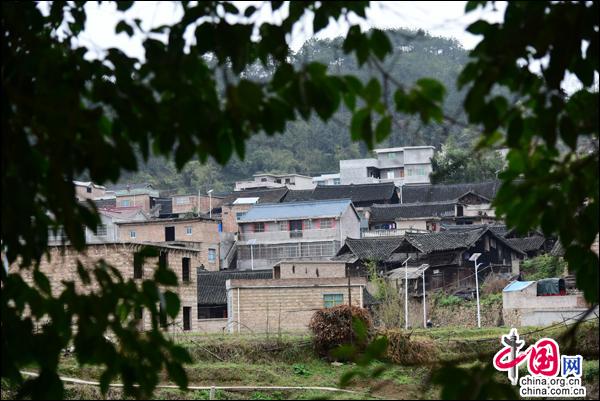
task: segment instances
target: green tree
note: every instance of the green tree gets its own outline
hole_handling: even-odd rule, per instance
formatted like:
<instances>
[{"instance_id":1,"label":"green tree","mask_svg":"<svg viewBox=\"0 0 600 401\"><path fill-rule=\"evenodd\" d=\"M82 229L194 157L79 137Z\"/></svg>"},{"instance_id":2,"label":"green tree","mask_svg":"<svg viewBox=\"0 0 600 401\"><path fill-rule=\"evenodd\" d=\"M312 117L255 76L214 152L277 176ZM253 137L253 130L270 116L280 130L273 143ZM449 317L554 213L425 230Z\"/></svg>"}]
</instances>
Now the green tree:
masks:
<instances>
[{"instance_id":1,"label":"green tree","mask_svg":"<svg viewBox=\"0 0 600 401\"><path fill-rule=\"evenodd\" d=\"M458 183L483 181L496 179L498 174L502 169L504 165L504 161L501 155L495 150L475 152L471 147L459 148L451 137L442 147L441 151L437 152L432 159L432 170L431 179L433 183Z\"/></svg>"}]
</instances>

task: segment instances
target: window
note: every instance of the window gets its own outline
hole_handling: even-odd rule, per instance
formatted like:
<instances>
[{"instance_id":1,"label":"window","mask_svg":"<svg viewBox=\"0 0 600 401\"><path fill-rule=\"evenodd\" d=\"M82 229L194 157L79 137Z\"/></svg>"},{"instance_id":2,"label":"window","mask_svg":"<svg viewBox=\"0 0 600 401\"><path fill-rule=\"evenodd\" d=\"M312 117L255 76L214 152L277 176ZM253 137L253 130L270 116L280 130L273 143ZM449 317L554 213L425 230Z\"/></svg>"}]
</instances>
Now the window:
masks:
<instances>
[{"instance_id":1,"label":"window","mask_svg":"<svg viewBox=\"0 0 600 401\"><path fill-rule=\"evenodd\" d=\"M134 258L134 279L142 279L143 277L143 265L141 260L137 258L137 255L135 255Z\"/></svg>"},{"instance_id":2,"label":"window","mask_svg":"<svg viewBox=\"0 0 600 401\"><path fill-rule=\"evenodd\" d=\"M330 308L344 303L344 298L343 294L325 294L323 295L324 303L324 307L326 308Z\"/></svg>"},{"instance_id":3,"label":"window","mask_svg":"<svg viewBox=\"0 0 600 401\"><path fill-rule=\"evenodd\" d=\"M238 220L243 216L245 215L245 212L237 212L236 215L236 220Z\"/></svg>"},{"instance_id":4,"label":"window","mask_svg":"<svg viewBox=\"0 0 600 401\"><path fill-rule=\"evenodd\" d=\"M136 237L136 232L135 230L131 230L129 233L129 235L131 239L135 239Z\"/></svg>"},{"instance_id":5,"label":"window","mask_svg":"<svg viewBox=\"0 0 600 401\"><path fill-rule=\"evenodd\" d=\"M340 182L340 178L335 178L333 181L333 185L340 185L341 181Z\"/></svg>"},{"instance_id":6,"label":"window","mask_svg":"<svg viewBox=\"0 0 600 401\"><path fill-rule=\"evenodd\" d=\"M190 258L186 257L182 257L182 281L185 282L189 282L190 280Z\"/></svg>"},{"instance_id":7,"label":"window","mask_svg":"<svg viewBox=\"0 0 600 401\"><path fill-rule=\"evenodd\" d=\"M183 307L183 331L187 331L191 330L191 307Z\"/></svg>"},{"instance_id":8,"label":"window","mask_svg":"<svg viewBox=\"0 0 600 401\"><path fill-rule=\"evenodd\" d=\"M186 231L186 235L192 235L192 228L191 226L187 226L185 227Z\"/></svg>"},{"instance_id":9,"label":"window","mask_svg":"<svg viewBox=\"0 0 600 401\"><path fill-rule=\"evenodd\" d=\"M87 193L92 193L92 188L91 187L87 187L86 189Z\"/></svg>"},{"instance_id":10,"label":"window","mask_svg":"<svg viewBox=\"0 0 600 401\"><path fill-rule=\"evenodd\" d=\"M286 184L290 184L291 182L290 178L286 178L285 181Z\"/></svg>"},{"instance_id":11,"label":"window","mask_svg":"<svg viewBox=\"0 0 600 401\"><path fill-rule=\"evenodd\" d=\"M208 261L214 263L216 260L216 250L211 248L209 248L208 251Z\"/></svg>"},{"instance_id":12,"label":"window","mask_svg":"<svg viewBox=\"0 0 600 401\"><path fill-rule=\"evenodd\" d=\"M304 229L310 230L311 229L315 228L312 220L306 220L304 224Z\"/></svg>"},{"instance_id":13,"label":"window","mask_svg":"<svg viewBox=\"0 0 600 401\"><path fill-rule=\"evenodd\" d=\"M127 207L131 206L131 201L129 200L122 200L121 202L121 206L123 207Z\"/></svg>"},{"instance_id":14,"label":"window","mask_svg":"<svg viewBox=\"0 0 600 401\"><path fill-rule=\"evenodd\" d=\"M267 178L263 178L262 177L261 182L266 182L267 180Z\"/></svg>"},{"instance_id":15,"label":"window","mask_svg":"<svg viewBox=\"0 0 600 401\"><path fill-rule=\"evenodd\" d=\"M286 221L282 221L278 223L279 227L279 231L288 231L288 224L290 224Z\"/></svg>"},{"instance_id":16,"label":"window","mask_svg":"<svg viewBox=\"0 0 600 401\"><path fill-rule=\"evenodd\" d=\"M394 177L394 171L392 170L388 171L387 172L387 178L389 179L393 179Z\"/></svg>"},{"instance_id":17,"label":"window","mask_svg":"<svg viewBox=\"0 0 600 401\"><path fill-rule=\"evenodd\" d=\"M388 159L392 159L396 157L396 153L392 152L391 152L387 154Z\"/></svg>"},{"instance_id":18,"label":"window","mask_svg":"<svg viewBox=\"0 0 600 401\"><path fill-rule=\"evenodd\" d=\"M321 219L320 222L320 228L325 229L334 227L333 226L333 220L331 219Z\"/></svg>"},{"instance_id":19,"label":"window","mask_svg":"<svg viewBox=\"0 0 600 401\"><path fill-rule=\"evenodd\" d=\"M95 236L106 236L107 234L107 225L103 224L96 226Z\"/></svg>"},{"instance_id":20,"label":"window","mask_svg":"<svg viewBox=\"0 0 600 401\"><path fill-rule=\"evenodd\" d=\"M254 232L264 232L265 230L265 226L263 222L258 222L260 223L254 223Z\"/></svg>"},{"instance_id":21,"label":"window","mask_svg":"<svg viewBox=\"0 0 600 401\"><path fill-rule=\"evenodd\" d=\"M275 179L275 183L281 184L279 183L281 183L281 179Z\"/></svg>"}]
</instances>

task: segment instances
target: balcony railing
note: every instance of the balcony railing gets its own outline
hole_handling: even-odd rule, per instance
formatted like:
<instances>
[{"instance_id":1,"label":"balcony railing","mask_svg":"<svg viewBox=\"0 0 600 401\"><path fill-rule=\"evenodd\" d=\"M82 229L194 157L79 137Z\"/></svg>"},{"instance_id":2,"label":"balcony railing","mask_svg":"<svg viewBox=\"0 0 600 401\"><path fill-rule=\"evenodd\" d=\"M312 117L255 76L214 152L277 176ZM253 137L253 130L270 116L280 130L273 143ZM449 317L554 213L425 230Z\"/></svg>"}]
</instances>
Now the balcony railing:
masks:
<instances>
[{"instance_id":1,"label":"balcony railing","mask_svg":"<svg viewBox=\"0 0 600 401\"><path fill-rule=\"evenodd\" d=\"M333 228L328 229L313 229L297 231L278 231L256 232L245 232L239 234L239 241L246 241L254 239L260 242L284 241L292 239L313 240L335 240L339 235L338 231Z\"/></svg>"},{"instance_id":2,"label":"balcony railing","mask_svg":"<svg viewBox=\"0 0 600 401\"><path fill-rule=\"evenodd\" d=\"M408 233L426 233L430 231L426 230L410 228L403 228L399 229L383 229L365 230L361 232L361 238L381 237L398 236L402 236Z\"/></svg>"}]
</instances>

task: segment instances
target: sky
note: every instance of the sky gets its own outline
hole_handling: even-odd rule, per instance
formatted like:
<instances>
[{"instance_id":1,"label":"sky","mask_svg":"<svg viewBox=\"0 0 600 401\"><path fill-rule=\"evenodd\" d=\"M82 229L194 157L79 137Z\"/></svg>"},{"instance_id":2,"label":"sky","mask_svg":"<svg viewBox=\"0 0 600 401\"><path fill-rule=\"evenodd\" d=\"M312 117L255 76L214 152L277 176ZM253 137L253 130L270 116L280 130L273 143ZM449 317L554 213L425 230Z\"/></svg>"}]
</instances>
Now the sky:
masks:
<instances>
[{"instance_id":1,"label":"sky","mask_svg":"<svg viewBox=\"0 0 600 401\"><path fill-rule=\"evenodd\" d=\"M401 28L422 29L435 36L451 37L457 39L465 48L472 49L482 37L469 34L465 29L470 23L482 17L490 21L501 21L505 3L497 2L494 10L490 5L484 10L479 10L465 15L465 1L434 1L426 2L410 1L380 2L374 1L368 8L366 21L356 16L350 19L352 23L359 23L363 29L374 28ZM124 14L117 12L115 3L105 3L89 2L86 6L88 18L84 32L80 39L82 43L91 49L88 57L95 58L96 54L109 47L121 48L126 54L144 60L144 51L142 45L143 34L138 32L130 39L125 33L115 34L114 28L123 15L128 22L138 17L142 22L142 28L146 30L165 24L172 24L180 19L182 12L179 5L169 2L138 2ZM305 41L313 37L312 26L312 14L296 26L288 42L293 51L298 51ZM287 14L286 5L274 14L268 5L260 9L257 21L280 22ZM348 28L347 23L330 22L329 26L318 34L317 38L331 38L345 34ZM249 6L263 3L255 1L233 1L240 10ZM187 32L193 39L193 29Z\"/></svg>"}]
</instances>

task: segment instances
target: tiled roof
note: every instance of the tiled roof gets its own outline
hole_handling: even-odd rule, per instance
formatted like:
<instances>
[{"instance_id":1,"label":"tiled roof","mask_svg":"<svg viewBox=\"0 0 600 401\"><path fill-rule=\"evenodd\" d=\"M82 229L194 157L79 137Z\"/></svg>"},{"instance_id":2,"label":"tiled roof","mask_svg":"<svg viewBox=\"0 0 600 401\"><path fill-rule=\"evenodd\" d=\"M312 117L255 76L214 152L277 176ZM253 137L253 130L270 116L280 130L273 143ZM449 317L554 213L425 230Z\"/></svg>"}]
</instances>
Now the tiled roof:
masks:
<instances>
[{"instance_id":1,"label":"tiled roof","mask_svg":"<svg viewBox=\"0 0 600 401\"><path fill-rule=\"evenodd\" d=\"M266 204L263 205L259 204L254 206L238 219L238 222L244 222L267 221L326 217L338 217L352 205L351 201L347 199L339 200L315 201Z\"/></svg>"},{"instance_id":2,"label":"tiled roof","mask_svg":"<svg viewBox=\"0 0 600 401\"><path fill-rule=\"evenodd\" d=\"M197 282L198 304L205 305L220 305L227 304L226 281L230 279L272 279L272 270L241 271L226 271L212 272L204 271L198 272Z\"/></svg>"},{"instance_id":3,"label":"tiled roof","mask_svg":"<svg viewBox=\"0 0 600 401\"><path fill-rule=\"evenodd\" d=\"M489 199L494 199L499 186L499 181L487 181L489 182L459 184L411 185L406 185L402 187L402 203L408 203L427 202L425 203L438 202L453 201L459 198L466 193L471 192L481 195Z\"/></svg>"},{"instance_id":4,"label":"tiled roof","mask_svg":"<svg viewBox=\"0 0 600 401\"><path fill-rule=\"evenodd\" d=\"M505 241L514 246L524 252L539 250L544 244L546 240L544 237L538 236L531 236L533 237L515 238L510 238Z\"/></svg>"},{"instance_id":5,"label":"tiled roof","mask_svg":"<svg viewBox=\"0 0 600 401\"><path fill-rule=\"evenodd\" d=\"M551 257L552 256L559 257L563 257L565 253L564 249L560 241L561 240L557 240L552 249L550 252Z\"/></svg>"},{"instance_id":6,"label":"tiled roof","mask_svg":"<svg viewBox=\"0 0 600 401\"><path fill-rule=\"evenodd\" d=\"M381 205L372 205L371 212L370 221L375 222L393 221L397 219L410 218L435 217L453 217L455 214L455 202L437 202L435 203L419 203L403 204Z\"/></svg>"},{"instance_id":7,"label":"tiled roof","mask_svg":"<svg viewBox=\"0 0 600 401\"><path fill-rule=\"evenodd\" d=\"M290 202L305 201L312 200L313 190L314 189L309 189L311 190L289 190L283 200L283 202Z\"/></svg>"},{"instance_id":8,"label":"tiled roof","mask_svg":"<svg viewBox=\"0 0 600 401\"><path fill-rule=\"evenodd\" d=\"M391 255L403 242L403 237L388 237L366 238L355 239L351 238L347 238L344 246L339 251L337 256L331 259L334 260L341 260L347 257L348 251L357 258L364 261L368 260L378 262L387 260Z\"/></svg>"},{"instance_id":9,"label":"tiled roof","mask_svg":"<svg viewBox=\"0 0 600 401\"><path fill-rule=\"evenodd\" d=\"M474 230L486 227L495 234L499 236L505 236L509 232L505 224L489 224L491 225L483 224L456 225L454 224L442 224L441 227L442 231L449 231L454 232L467 231Z\"/></svg>"},{"instance_id":10,"label":"tiled roof","mask_svg":"<svg viewBox=\"0 0 600 401\"><path fill-rule=\"evenodd\" d=\"M392 202L397 204L398 200L395 185L391 183L368 184L332 185L319 185L311 191L290 191L284 202L296 201L300 199L305 200L309 199L312 200L349 199L357 206L370 206L376 203Z\"/></svg>"},{"instance_id":11,"label":"tiled roof","mask_svg":"<svg viewBox=\"0 0 600 401\"><path fill-rule=\"evenodd\" d=\"M461 232L447 232L449 231L426 233L407 233L405 236L406 240L424 253L462 249L471 247L484 233L488 229L482 228L478 229Z\"/></svg>"},{"instance_id":12,"label":"tiled roof","mask_svg":"<svg viewBox=\"0 0 600 401\"><path fill-rule=\"evenodd\" d=\"M223 204L227 205L231 205L236 199L241 198L247 198L258 197L259 199L258 203L276 203L281 202L283 198L289 190L285 187L281 188L261 189L255 189L239 191L236 191L225 196Z\"/></svg>"}]
</instances>

